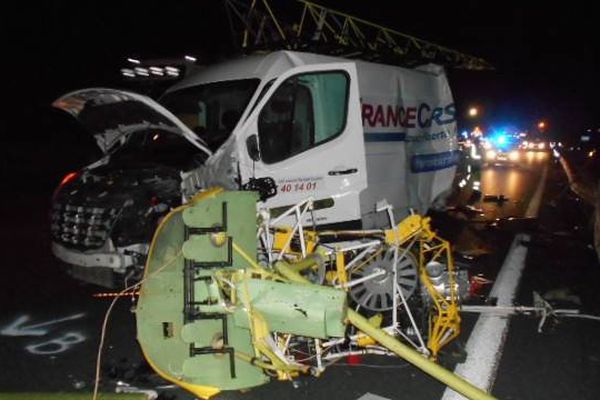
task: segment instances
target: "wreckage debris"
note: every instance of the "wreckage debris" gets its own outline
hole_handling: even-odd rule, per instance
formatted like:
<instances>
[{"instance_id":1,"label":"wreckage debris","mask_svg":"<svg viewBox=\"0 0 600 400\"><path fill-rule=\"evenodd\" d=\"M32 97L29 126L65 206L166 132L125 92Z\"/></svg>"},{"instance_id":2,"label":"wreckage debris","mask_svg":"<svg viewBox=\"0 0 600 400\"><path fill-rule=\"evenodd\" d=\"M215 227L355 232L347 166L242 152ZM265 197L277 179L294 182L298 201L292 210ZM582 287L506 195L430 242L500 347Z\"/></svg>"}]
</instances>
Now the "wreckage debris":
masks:
<instances>
[{"instance_id":1,"label":"wreckage debris","mask_svg":"<svg viewBox=\"0 0 600 400\"><path fill-rule=\"evenodd\" d=\"M483 197L483 201L486 202L494 202L500 205L504 204L506 202L510 199L506 197L502 194L498 195L492 195L488 194Z\"/></svg>"}]
</instances>

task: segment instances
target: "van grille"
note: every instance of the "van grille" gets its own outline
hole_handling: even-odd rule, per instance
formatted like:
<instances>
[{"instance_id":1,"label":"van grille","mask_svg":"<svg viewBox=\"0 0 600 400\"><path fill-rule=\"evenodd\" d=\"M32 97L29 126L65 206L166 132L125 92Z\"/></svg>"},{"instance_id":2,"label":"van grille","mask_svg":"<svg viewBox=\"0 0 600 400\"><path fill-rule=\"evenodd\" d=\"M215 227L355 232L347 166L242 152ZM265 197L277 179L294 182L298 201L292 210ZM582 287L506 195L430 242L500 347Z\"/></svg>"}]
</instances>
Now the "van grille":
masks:
<instances>
[{"instance_id":1,"label":"van grille","mask_svg":"<svg viewBox=\"0 0 600 400\"><path fill-rule=\"evenodd\" d=\"M109 237L118 215L118 209L112 208L89 207L70 205L66 205L55 203L53 206L51 218L51 233L53 240L62 244L68 247L80 249L96 249L102 247Z\"/></svg>"}]
</instances>

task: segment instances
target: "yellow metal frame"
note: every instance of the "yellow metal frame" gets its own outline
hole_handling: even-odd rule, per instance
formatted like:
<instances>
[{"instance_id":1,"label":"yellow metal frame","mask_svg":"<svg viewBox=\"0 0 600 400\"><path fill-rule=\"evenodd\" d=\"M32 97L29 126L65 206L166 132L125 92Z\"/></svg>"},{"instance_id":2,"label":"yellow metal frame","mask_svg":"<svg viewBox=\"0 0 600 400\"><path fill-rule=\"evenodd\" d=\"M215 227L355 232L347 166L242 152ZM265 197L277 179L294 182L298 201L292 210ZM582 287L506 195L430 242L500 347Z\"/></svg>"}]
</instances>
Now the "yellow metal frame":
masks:
<instances>
[{"instance_id":1,"label":"yellow metal frame","mask_svg":"<svg viewBox=\"0 0 600 400\"><path fill-rule=\"evenodd\" d=\"M459 310L459 299L457 291L456 276L450 243L440 237L431 229L429 217L416 215L411 215L400 222L395 228L384 231L386 244L390 246L404 246L412 240L416 240L418 250L419 276L420 280L425 287L432 300L432 308L429 321L427 347L431 352L431 358L436 359L440 350L460 334L461 320ZM446 265L449 277L449 298L445 297L435 289L426 271L426 265L434 260ZM328 281L335 281L342 284L342 289L348 281L343 252L335 251L335 271L329 271ZM363 264L369 262L368 258ZM333 279L332 274L336 274Z\"/></svg>"},{"instance_id":2,"label":"yellow metal frame","mask_svg":"<svg viewBox=\"0 0 600 400\"><path fill-rule=\"evenodd\" d=\"M459 310L459 300L456 282L456 272L449 242L441 238L431 229L430 218L414 214L399 222L395 228L384 230L384 242L390 246L403 246L415 239L418 250L419 277L432 300L432 308L429 321L427 347L431 352L431 358L436 359L440 350L460 334L461 320ZM426 271L426 265L433 261L437 261L447 266L449 278L449 298L445 297L436 290ZM337 283L347 290L345 285L348 281L344 252L337 249L334 254L335 269L327 273L326 280L330 283ZM275 232L274 248L281 250L289 242L293 229L285 229ZM307 251L308 255L313 252L318 242L318 232L304 230ZM362 263L369 262L370 258Z\"/></svg>"},{"instance_id":3,"label":"yellow metal frame","mask_svg":"<svg viewBox=\"0 0 600 400\"><path fill-rule=\"evenodd\" d=\"M461 320L459 310L459 302L456 283L454 265L449 242L438 237L434 236L433 240L426 241L422 240L419 246L419 273L421 281L425 286L432 300L434 310L431 311L429 322L429 333L427 346L432 353L432 357L436 358L441 348L445 346L460 334L460 327ZM439 261L447 265L449 280L449 298L446 298L435 289L426 271L425 265L432 261Z\"/></svg>"},{"instance_id":4,"label":"yellow metal frame","mask_svg":"<svg viewBox=\"0 0 600 400\"><path fill-rule=\"evenodd\" d=\"M398 340L377 327L369 320L350 308L347 315L349 322L374 340L423 371L447 385L454 390L469 399L478 400L494 400L493 396L480 389L459 376L430 360L424 357L413 349ZM311 285L306 279L282 263L277 270L283 276L287 279L293 282L303 283Z\"/></svg>"},{"instance_id":5,"label":"yellow metal frame","mask_svg":"<svg viewBox=\"0 0 600 400\"><path fill-rule=\"evenodd\" d=\"M297 256L301 256L303 255L299 252L291 250L291 243L292 237L295 233L292 227L286 226L278 226L273 234L273 251L283 251L287 254L292 254ZM318 240L318 236L317 232L303 229L304 238L307 254L313 253L316 247Z\"/></svg>"},{"instance_id":6,"label":"yellow metal frame","mask_svg":"<svg viewBox=\"0 0 600 400\"><path fill-rule=\"evenodd\" d=\"M457 291L456 276L450 243L440 237L431 229L430 218L417 215L411 215L399 223L396 229L385 230L386 242L391 245L395 243L402 245L417 237L419 272L420 280L425 287L432 300L433 309L430 315L427 346L431 352L432 358L436 358L441 348L448 344L460 334L460 328L461 320L459 310L459 299ZM434 260L446 265L449 278L449 298L446 298L435 289L426 271L426 265Z\"/></svg>"}]
</instances>

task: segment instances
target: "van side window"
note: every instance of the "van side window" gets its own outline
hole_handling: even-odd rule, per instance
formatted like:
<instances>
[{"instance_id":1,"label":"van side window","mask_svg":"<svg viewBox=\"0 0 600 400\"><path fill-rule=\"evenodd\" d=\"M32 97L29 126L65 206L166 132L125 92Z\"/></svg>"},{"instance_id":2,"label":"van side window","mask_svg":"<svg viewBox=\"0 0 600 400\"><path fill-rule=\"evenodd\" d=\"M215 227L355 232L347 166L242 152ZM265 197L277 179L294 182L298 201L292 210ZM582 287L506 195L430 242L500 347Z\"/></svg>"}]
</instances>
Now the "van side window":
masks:
<instances>
[{"instance_id":1,"label":"van side window","mask_svg":"<svg viewBox=\"0 0 600 400\"><path fill-rule=\"evenodd\" d=\"M266 163L273 163L284 160L332 139L341 134L345 126L347 110L348 88L349 79L344 72L334 71L333 72L311 73L297 75L286 80L274 93L261 112L258 121L258 133L262 160Z\"/></svg>"}]
</instances>

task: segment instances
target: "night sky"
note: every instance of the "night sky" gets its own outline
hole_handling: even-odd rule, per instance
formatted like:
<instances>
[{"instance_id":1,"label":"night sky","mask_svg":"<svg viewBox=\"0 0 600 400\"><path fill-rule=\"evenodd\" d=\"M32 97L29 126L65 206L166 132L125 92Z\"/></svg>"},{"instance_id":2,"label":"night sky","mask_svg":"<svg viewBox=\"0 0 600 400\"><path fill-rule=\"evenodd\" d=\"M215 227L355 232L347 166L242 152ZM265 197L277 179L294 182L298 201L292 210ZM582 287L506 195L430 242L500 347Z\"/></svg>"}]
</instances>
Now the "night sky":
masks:
<instances>
[{"instance_id":1,"label":"night sky","mask_svg":"<svg viewBox=\"0 0 600 400\"><path fill-rule=\"evenodd\" d=\"M337 2L331 0L320 3L410 34L487 59L497 68L493 72L449 71L451 83L456 101L462 112L471 104L483 105L482 124L511 124L526 129L543 117L549 122L549 134L577 137L584 129L600 127L600 104L598 100L600 56L597 27L599 14L590 3L511 2L447 2L441 6L430 2L393 2L387 1ZM4 75L9 91L9 107L0 127L4 131L2 141L19 141L47 135L51 101L67 91L92 86L120 86L119 71L128 55L144 58L193 54L207 62L224 57L233 51L223 4L218 0L169 2L138 1L102 2L45 1L37 3L21 1L3 13L2 25Z\"/></svg>"}]
</instances>

